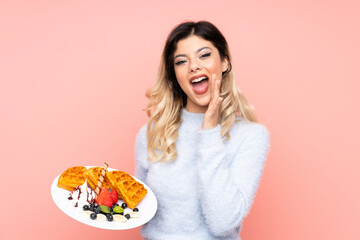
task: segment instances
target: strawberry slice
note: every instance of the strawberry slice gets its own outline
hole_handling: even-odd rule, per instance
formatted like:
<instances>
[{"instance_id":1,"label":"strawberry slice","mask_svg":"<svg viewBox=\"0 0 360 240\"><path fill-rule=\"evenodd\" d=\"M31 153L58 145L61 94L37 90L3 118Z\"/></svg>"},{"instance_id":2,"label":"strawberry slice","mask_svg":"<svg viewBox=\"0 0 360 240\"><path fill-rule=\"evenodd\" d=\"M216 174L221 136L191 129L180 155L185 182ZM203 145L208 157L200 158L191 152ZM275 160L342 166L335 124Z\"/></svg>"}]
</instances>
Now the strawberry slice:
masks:
<instances>
[{"instance_id":1,"label":"strawberry slice","mask_svg":"<svg viewBox=\"0 0 360 240\"><path fill-rule=\"evenodd\" d=\"M106 187L102 187L98 197L97 197L96 201L98 205L104 205L110 207L113 205L113 199L110 194L107 188Z\"/></svg>"},{"instance_id":2,"label":"strawberry slice","mask_svg":"<svg viewBox=\"0 0 360 240\"><path fill-rule=\"evenodd\" d=\"M111 198L112 196L113 204L117 203L118 199L118 195L116 191L117 190L112 190L110 193Z\"/></svg>"},{"instance_id":3,"label":"strawberry slice","mask_svg":"<svg viewBox=\"0 0 360 240\"><path fill-rule=\"evenodd\" d=\"M96 203L99 205L102 205L100 204L98 203L102 201L102 200L105 196L106 192L105 193L106 188L104 187L102 188L101 188L100 192L96 199Z\"/></svg>"}]
</instances>

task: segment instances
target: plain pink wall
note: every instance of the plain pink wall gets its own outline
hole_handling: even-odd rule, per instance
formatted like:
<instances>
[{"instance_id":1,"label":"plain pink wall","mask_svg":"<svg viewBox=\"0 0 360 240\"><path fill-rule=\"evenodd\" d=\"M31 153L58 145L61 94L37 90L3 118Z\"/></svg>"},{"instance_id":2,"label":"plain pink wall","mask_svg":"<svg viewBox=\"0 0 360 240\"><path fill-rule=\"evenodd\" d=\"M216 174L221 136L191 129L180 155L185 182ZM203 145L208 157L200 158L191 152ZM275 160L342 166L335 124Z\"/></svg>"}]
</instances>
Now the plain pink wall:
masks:
<instances>
[{"instance_id":1,"label":"plain pink wall","mask_svg":"<svg viewBox=\"0 0 360 240\"><path fill-rule=\"evenodd\" d=\"M137 130L148 120L142 109L146 106L145 90L154 82L163 45L167 35L173 26L185 20L209 20L219 27L228 40L233 58L233 63L238 84L248 98L256 107L260 122L267 126L271 134L271 148L260 188L251 211L245 221L241 235L245 239L301 240L306 239L360 239L359 180L360 156L359 151L360 53L359 6L358 1L225 1L131 1L131 4L119 1L0 1L0 156L2 167L0 178L1 190L0 239L97 239L101 237L121 239L141 239L138 229L123 231L100 230L79 223L62 213L51 200L50 186L53 179L66 168L77 165L101 165L106 161L112 167L134 173L134 143Z\"/></svg>"}]
</instances>

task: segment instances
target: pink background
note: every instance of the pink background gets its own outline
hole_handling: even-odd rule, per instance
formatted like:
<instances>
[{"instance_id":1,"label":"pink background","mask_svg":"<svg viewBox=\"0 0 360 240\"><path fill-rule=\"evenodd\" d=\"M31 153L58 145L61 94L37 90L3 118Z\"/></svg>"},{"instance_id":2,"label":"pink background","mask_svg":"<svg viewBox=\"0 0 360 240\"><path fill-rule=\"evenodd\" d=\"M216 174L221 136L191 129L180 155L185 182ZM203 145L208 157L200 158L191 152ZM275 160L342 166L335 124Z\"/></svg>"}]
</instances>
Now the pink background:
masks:
<instances>
[{"instance_id":1,"label":"pink background","mask_svg":"<svg viewBox=\"0 0 360 240\"><path fill-rule=\"evenodd\" d=\"M1 192L1 239L105 239L141 239L139 229L116 231L96 229L77 222L64 214L55 206L50 194L50 185L55 177L69 167L79 165L101 165L106 161L111 167L134 173L134 141L138 130L148 119L142 110L146 105L145 91L154 81L165 39L172 27L185 20L209 20L219 27L229 42L237 82L250 101L256 106L260 122L266 125L271 133L271 148L260 188L251 211L243 224L242 239L302 240L307 239L360 239L359 177L360 159L359 147L360 58L359 1L237 1L130 1L132 4L116 1L0 1L0 157L3 171L0 176Z\"/></svg>"}]
</instances>

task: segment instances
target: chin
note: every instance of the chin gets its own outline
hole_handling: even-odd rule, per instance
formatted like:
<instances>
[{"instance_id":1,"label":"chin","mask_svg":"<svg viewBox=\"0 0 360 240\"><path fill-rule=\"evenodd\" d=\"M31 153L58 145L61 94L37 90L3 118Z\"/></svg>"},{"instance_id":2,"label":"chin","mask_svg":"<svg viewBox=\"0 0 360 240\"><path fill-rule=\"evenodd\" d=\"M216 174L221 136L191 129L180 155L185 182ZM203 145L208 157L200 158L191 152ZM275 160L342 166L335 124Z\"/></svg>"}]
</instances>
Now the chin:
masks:
<instances>
[{"instance_id":1,"label":"chin","mask_svg":"<svg viewBox=\"0 0 360 240\"><path fill-rule=\"evenodd\" d=\"M202 102L198 104L199 106L204 107L208 107L209 103L209 101L205 101L207 102Z\"/></svg>"},{"instance_id":2,"label":"chin","mask_svg":"<svg viewBox=\"0 0 360 240\"><path fill-rule=\"evenodd\" d=\"M202 108L206 108L206 110L208 106L210 102L211 101L198 101L197 103L198 107Z\"/></svg>"},{"instance_id":3,"label":"chin","mask_svg":"<svg viewBox=\"0 0 360 240\"><path fill-rule=\"evenodd\" d=\"M206 94L205 94L201 96L194 96L193 94L193 97L189 99L188 97L188 101L187 105L190 106L190 104L192 109L193 107L193 111L200 112L204 112L206 111L208 106L210 102L210 95Z\"/></svg>"},{"instance_id":4,"label":"chin","mask_svg":"<svg viewBox=\"0 0 360 240\"><path fill-rule=\"evenodd\" d=\"M206 94L206 96L205 96L201 99L199 100L201 101L199 101L202 106L208 106L210 102L210 94Z\"/></svg>"}]
</instances>

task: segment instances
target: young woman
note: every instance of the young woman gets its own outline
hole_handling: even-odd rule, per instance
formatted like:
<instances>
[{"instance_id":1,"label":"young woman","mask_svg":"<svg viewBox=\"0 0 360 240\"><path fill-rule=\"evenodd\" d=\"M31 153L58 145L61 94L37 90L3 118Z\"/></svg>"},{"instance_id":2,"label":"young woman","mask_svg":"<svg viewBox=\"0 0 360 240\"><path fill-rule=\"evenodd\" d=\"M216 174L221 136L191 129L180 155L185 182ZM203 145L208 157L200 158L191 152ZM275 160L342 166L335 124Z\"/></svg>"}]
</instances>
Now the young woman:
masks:
<instances>
[{"instance_id":1,"label":"young woman","mask_svg":"<svg viewBox=\"0 0 360 240\"><path fill-rule=\"evenodd\" d=\"M142 235L147 239L181 240L188 239L238 239L242 221L251 207L261 177L269 146L269 135L265 127L257 123L254 110L237 87L233 75L231 59L226 40L218 29L208 21L186 22L175 27L168 37L162 56L156 84L146 93L149 100L147 111L149 118L148 124L141 128L137 137L135 150L136 162L136 176L152 189L158 199L158 209L153 219L142 228Z\"/></svg>"}]
</instances>

